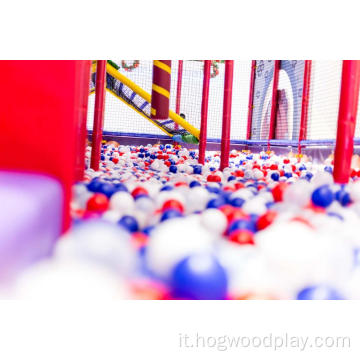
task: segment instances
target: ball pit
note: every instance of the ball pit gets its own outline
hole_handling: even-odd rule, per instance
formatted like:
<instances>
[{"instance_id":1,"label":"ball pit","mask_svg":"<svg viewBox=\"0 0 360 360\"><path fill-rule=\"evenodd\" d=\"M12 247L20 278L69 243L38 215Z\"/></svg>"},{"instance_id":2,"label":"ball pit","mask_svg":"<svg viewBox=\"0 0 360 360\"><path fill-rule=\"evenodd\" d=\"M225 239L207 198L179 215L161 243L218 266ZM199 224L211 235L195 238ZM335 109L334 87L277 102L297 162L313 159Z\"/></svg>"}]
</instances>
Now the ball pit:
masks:
<instances>
[{"instance_id":1,"label":"ball pit","mask_svg":"<svg viewBox=\"0 0 360 360\"><path fill-rule=\"evenodd\" d=\"M305 156L300 158L292 154L279 156L271 152L254 153L231 150L229 167L219 172L220 159L218 152L207 152L205 165L197 163L197 152L175 145L124 146L112 141L103 145L100 170L86 169L84 181L73 186L72 210L73 228L57 244L53 257L35 266L46 268L47 274L55 273L54 281L61 279L60 271L68 271L65 264L71 264L70 269L80 269L79 276L63 291L81 286L81 276L94 276L94 295L99 290L95 287L104 272L104 285L99 291L124 298L159 299L360 299L359 269L360 183L357 179L359 169L354 169L350 184L341 186L333 183L331 161L324 164L313 162ZM18 283L18 293L25 297L42 281L42 275L32 267L22 275ZM88 145L86 152L86 162L88 167L91 149ZM88 297L91 284L84 285ZM118 281L119 290L113 285Z\"/></svg>"}]
</instances>

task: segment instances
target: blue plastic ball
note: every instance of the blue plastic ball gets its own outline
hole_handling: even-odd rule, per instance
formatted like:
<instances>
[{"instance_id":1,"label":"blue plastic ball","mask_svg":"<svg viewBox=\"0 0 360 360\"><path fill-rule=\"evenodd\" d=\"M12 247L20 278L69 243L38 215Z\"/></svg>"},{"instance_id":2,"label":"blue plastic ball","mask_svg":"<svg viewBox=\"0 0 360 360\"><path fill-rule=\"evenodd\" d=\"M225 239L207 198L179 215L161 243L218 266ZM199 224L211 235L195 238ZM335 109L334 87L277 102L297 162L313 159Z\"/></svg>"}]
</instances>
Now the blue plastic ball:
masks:
<instances>
[{"instance_id":1,"label":"blue plastic ball","mask_svg":"<svg viewBox=\"0 0 360 360\"><path fill-rule=\"evenodd\" d=\"M189 187L191 188L199 186L201 186L201 185L198 181L194 180L190 182Z\"/></svg>"},{"instance_id":2,"label":"blue plastic ball","mask_svg":"<svg viewBox=\"0 0 360 360\"><path fill-rule=\"evenodd\" d=\"M173 173L177 173L177 166L173 165L172 164L169 168L169 171Z\"/></svg>"},{"instance_id":3,"label":"blue plastic ball","mask_svg":"<svg viewBox=\"0 0 360 360\"><path fill-rule=\"evenodd\" d=\"M99 192L100 189L102 185L102 182L97 179L93 179L87 186L87 189L92 192Z\"/></svg>"},{"instance_id":4,"label":"blue plastic ball","mask_svg":"<svg viewBox=\"0 0 360 360\"><path fill-rule=\"evenodd\" d=\"M114 184L114 185L116 189L116 191L121 191L128 192L128 190L126 186L122 183L116 183L118 184Z\"/></svg>"},{"instance_id":5,"label":"blue plastic ball","mask_svg":"<svg viewBox=\"0 0 360 360\"><path fill-rule=\"evenodd\" d=\"M232 175L228 177L227 180L227 181L231 181L236 180L236 177Z\"/></svg>"},{"instance_id":6,"label":"blue plastic ball","mask_svg":"<svg viewBox=\"0 0 360 360\"><path fill-rule=\"evenodd\" d=\"M139 226L137 221L134 217L129 215L124 215L118 222L118 224L130 232L135 232L139 230Z\"/></svg>"},{"instance_id":7,"label":"blue plastic ball","mask_svg":"<svg viewBox=\"0 0 360 360\"><path fill-rule=\"evenodd\" d=\"M275 181L278 181L280 177L279 173L274 172L274 173L271 174L271 179Z\"/></svg>"},{"instance_id":8,"label":"blue plastic ball","mask_svg":"<svg viewBox=\"0 0 360 360\"><path fill-rule=\"evenodd\" d=\"M218 187L208 186L205 188L209 191L207 192L218 194L220 193L220 189Z\"/></svg>"},{"instance_id":9,"label":"blue plastic ball","mask_svg":"<svg viewBox=\"0 0 360 360\"><path fill-rule=\"evenodd\" d=\"M299 292L297 296L297 300L343 300L344 298L334 289L330 287L323 285L319 285L321 286L313 286L305 288Z\"/></svg>"},{"instance_id":10,"label":"blue plastic ball","mask_svg":"<svg viewBox=\"0 0 360 360\"><path fill-rule=\"evenodd\" d=\"M209 201L207 204L207 208L218 208L226 204L226 200L222 197L218 197L210 200Z\"/></svg>"},{"instance_id":11,"label":"blue plastic ball","mask_svg":"<svg viewBox=\"0 0 360 360\"><path fill-rule=\"evenodd\" d=\"M172 292L174 297L179 299L200 300L221 300L226 299L227 295L228 282L227 275L223 267L213 255L207 254L190 255L178 263L173 270L170 282Z\"/></svg>"},{"instance_id":12,"label":"blue plastic ball","mask_svg":"<svg viewBox=\"0 0 360 360\"><path fill-rule=\"evenodd\" d=\"M329 172L331 175L333 171L333 170L331 166L325 166L324 169L324 171Z\"/></svg>"},{"instance_id":13,"label":"blue plastic ball","mask_svg":"<svg viewBox=\"0 0 360 360\"><path fill-rule=\"evenodd\" d=\"M109 198L117 191L116 187L112 184L108 182L103 182L98 190L98 192L102 193L108 197Z\"/></svg>"},{"instance_id":14,"label":"blue plastic ball","mask_svg":"<svg viewBox=\"0 0 360 360\"><path fill-rule=\"evenodd\" d=\"M228 233L229 235L233 232L237 230L248 230L254 233L256 232L256 226L254 222L250 220L240 219L231 222L227 231L227 235Z\"/></svg>"},{"instance_id":15,"label":"blue plastic ball","mask_svg":"<svg viewBox=\"0 0 360 360\"><path fill-rule=\"evenodd\" d=\"M341 189L335 193L335 199L343 206L345 206L351 203L351 201L350 194L343 189Z\"/></svg>"},{"instance_id":16,"label":"blue plastic ball","mask_svg":"<svg viewBox=\"0 0 360 360\"><path fill-rule=\"evenodd\" d=\"M194 169L193 172L195 174L201 174L202 170L202 167L199 165L195 165L193 169Z\"/></svg>"},{"instance_id":17,"label":"blue plastic ball","mask_svg":"<svg viewBox=\"0 0 360 360\"><path fill-rule=\"evenodd\" d=\"M321 207L327 207L333 202L334 198L334 197L333 193L328 185L323 185L314 190L311 198L314 205Z\"/></svg>"},{"instance_id":18,"label":"blue plastic ball","mask_svg":"<svg viewBox=\"0 0 360 360\"><path fill-rule=\"evenodd\" d=\"M167 185L163 186L160 190L161 191L169 191L173 190L173 187L169 185Z\"/></svg>"},{"instance_id":19,"label":"blue plastic ball","mask_svg":"<svg viewBox=\"0 0 360 360\"><path fill-rule=\"evenodd\" d=\"M235 207L242 207L244 205L245 201L244 199L238 198L234 198L230 201L230 205L234 206Z\"/></svg>"},{"instance_id":20,"label":"blue plastic ball","mask_svg":"<svg viewBox=\"0 0 360 360\"><path fill-rule=\"evenodd\" d=\"M173 209L167 209L162 215L160 221L162 222L171 219L180 217L184 216L177 210Z\"/></svg>"}]
</instances>

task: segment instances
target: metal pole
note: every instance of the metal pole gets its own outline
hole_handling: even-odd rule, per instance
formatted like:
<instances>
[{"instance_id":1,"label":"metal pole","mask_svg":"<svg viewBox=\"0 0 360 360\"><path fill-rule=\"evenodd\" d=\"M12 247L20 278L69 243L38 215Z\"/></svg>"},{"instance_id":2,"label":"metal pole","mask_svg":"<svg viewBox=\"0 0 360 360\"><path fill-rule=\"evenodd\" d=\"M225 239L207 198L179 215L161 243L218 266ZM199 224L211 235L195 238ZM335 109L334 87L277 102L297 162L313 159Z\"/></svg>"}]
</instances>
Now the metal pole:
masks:
<instances>
[{"instance_id":1,"label":"metal pole","mask_svg":"<svg viewBox=\"0 0 360 360\"><path fill-rule=\"evenodd\" d=\"M178 63L177 85L176 100L176 108L175 110L177 114L180 114L181 95L182 83L183 65L183 60L179 60ZM175 124L175 128L176 130L180 127L179 126L176 122Z\"/></svg>"},{"instance_id":2,"label":"metal pole","mask_svg":"<svg viewBox=\"0 0 360 360\"><path fill-rule=\"evenodd\" d=\"M336 183L344 184L348 182L350 177L351 160L353 153L355 128L359 95L360 75L360 60L343 60L342 77L339 110L336 144L334 158L334 171L333 176Z\"/></svg>"},{"instance_id":3,"label":"metal pole","mask_svg":"<svg viewBox=\"0 0 360 360\"><path fill-rule=\"evenodd\" d=\"M310 92L311 74L312 60L305 60L304 71L303 89L302 96L301 120L300 124L298 144L298 153L301 154L301 141L306 139L307 130L308 112Z\"/></svg>"},{"instance_id":4,"label":"metal pole","mask_svg":"<svg viewBox=\"0 0 360 360\"><path fill-rule=\"evenodd\" d=\"M207 137L207 122L208 108L209 94L210 74L211 60L205 60L204 63L203 89L202 94L201 118L200 136L199 151L199 163L204 164L205 160L206 143Z\"/></svg>"},{"instance_id":5,"label":"metal pole","mask_svg":"<svg viewBox=\"0 0 360 360\"><path fill-rule=\"evenodd\" d=\"M271 111L269 128L268 145L268 150L270 150L270 140L274 138L275 128L275 124L277 112L277 95L278 87L279 73L281 60L275 60L274 67L273 83L272 96Z\"/></svg>"},{"instance_id":6,"label":"metal pole","mask_svg":"<svg viewBox=\"0 0 360 360\"><path fill-rule=\"evenodd\" d=\"M254 88L256 69L256 60L252 60L251 69L250 83L249 96L248 115L247 128L247 132L246 139L249 140L251 139L252 116L253 114L253 104Z\"/></svg>"},{"instance_id":7,"label":"metal pole","mask_svg":"<svg viewBox=\"0 0 360 360\"><path fill-rule=\"evenodd\" d=\"M95 97L94 118L92 140L91 165L91 168L98 172L99 169L101 150L101 146L103 127L104 119L105 99L106 77L106 60L97 60L96 74Z\"/></svg>"},{"instance_id":8,"label":"metal pole","mask_svg":"<svg viewBox=\"0 0 360 360\"><path fill-rule=\"evenodd\" d=\"M233 79L233 72L234 60L225 60L225 72L224 91L223 114L222 132L221 145L221 152L220 171L229 166L230 141L231 119L232 93Z\"/></svg>"}]
</instances>

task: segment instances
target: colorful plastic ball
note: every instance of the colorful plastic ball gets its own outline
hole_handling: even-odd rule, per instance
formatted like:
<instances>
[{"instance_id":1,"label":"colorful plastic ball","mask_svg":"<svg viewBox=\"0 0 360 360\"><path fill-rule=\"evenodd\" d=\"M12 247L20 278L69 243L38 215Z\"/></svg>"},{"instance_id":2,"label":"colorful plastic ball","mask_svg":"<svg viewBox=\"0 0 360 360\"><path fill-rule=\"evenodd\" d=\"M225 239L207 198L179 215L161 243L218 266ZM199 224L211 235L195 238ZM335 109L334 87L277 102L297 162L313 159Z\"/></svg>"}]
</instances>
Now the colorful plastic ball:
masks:
<instances>
[{"instance_id":1,"label":"colorful plastic ball","mask_svg":"<svg viewBox=\"0 0 360 360\"><path fill-rule=\"evenodd\" d=\"M106 195L105 195L101 193L96 193L88 199L86 207L88 211L97 212L103 212L107 210L109 206L109 201Z\"/></svg>"},{"instance_id":2,"label":"colorful plastic ball","mask_svg":"<svg viewBox=\"0 0 360 360\"><path fill-rule=\"evenodd\" d=\"M113 194L110 200L110 208L121 213L123 213L127 211L131 211L134 207L134 201L133 197L127 192L121 191L114 194Z\"/></svg>"},{"instance_id":3,"label":"colorful plastic ball","mask_svg":"<svg viewBox=\"0 0 360 360\"><path fill-rule=\"evenodd\" d=\"M99 179L95 178L97 179L93 179L87 186L88 190L92 192L99 192L100 187L101 189L102 183Z\"/></svg>"},{"instance_id":4,"label":"colorful plastic ball","mask_svg":"<svg viewBox=\"0 0 360 360\"><path fill-rule=\"evenodd\" d=\"M179 201L174 199L168 199L170 200L165 201L162 207L162 210L163 212L170 209L176 210L182 213L184 212L184 208L183 204Z\"/></svg>"},{"instance_id":5,"label":"colorful plastic ball","mask_svg":"<svg viewBox=\"0 0 360 360\"><path fill-rule=\"evenodd\" d=\"M169 168L169 171L172 173L177 173L177 166L173 165L172 164Z\"/></svg>"},{"instance_id":6,"label":"colorful plastic ball","mask_svg":"<svg viewBox=\"0 0 360 360\"><path fill-rule=\"evenodd\" d=\"M273 223L278 214L276 211L273 211L269 210L264 214L260 216L257 220L256 225L258 230L263 230Z\"/></svg>"},{"instance_id":7,"label":"colorful plastic ball","mask_svg":"<svg viewBox=\"0 0 360 360\"><path fill-rule=\"evenodd\" d=\"M194 180L190 182L189 187L191 188L199 186L201 186L201 185L198 181Z\"/></svg>"},{"instance_id":8,"label":"colorful plastic ball","mask_svg":"<svg viewBox=\"0 0 360 360\"><path fill-rule=\"evenodd\" d=\"M128 191L127 187L123 184L122 183L118 183L113 185L115 186L117 192L121 191L125 192L129 192Z\"/></svg>"},{"instance_id":9,"label":"colorful plastic ball","mask_svg":"<svg viewBox=\"0 0 360 360\"><path fill-rule=\"evenodd\" d=\"M105 183L102 183L98 191L99 192L103 193L105 195L109 198L117 191L116 187L112 184L108 182L103 182Z\"/></svg>"},{"instance_id":10,"label":"colorful plastic ball","mask_svg":"<svg viewBox=\"0 0 360 360\"><path fill-rule=\"evenodd\" d=\"M342 206L346 206L351 203L351 201L350 194L346 191L343 188L335 193L335 198Z\"/></svg>"},{"instance_id":11,"label":"colorful plastic ball","mask_svg":"<svg viewBox=\"0 0 360 360\"><path fill-rule=\"evenodd\" d=\"M170 284L171 284L172 295L178 299L201 300L221 300L226 299L227 295L228 281L226 271L219 262L213 255L207 254L194 254L185 258L176 265L172 273Z\"/></svg>"},{"instance_id":12,"label":"colorful plastic ball","mask_svg":"<svg viewBox=\"0 0 360 360\"><path fill-rule=\"evenodd\" d=\"M137 232L139 230L139 226L137 221L135 217L129 215L125 215L119 220L118 224L127 230L132 233L135 232Z\"/></svg>"},{"instance_id":13,"label":"colorful plastic ball","mask_svg":"<svg viewBox=\"0 0 360 360\"><path fill-rule=\"evenodd\" d=\"M160 190L161 191L169 191L173 190L173 187L169 185L167 185L163 186Z\"/></svg>"},{"instance_id":14,"label":"colorful plastic ball","mask_svg":"<svg viewBox=\"0 0 360 360\"><path fill-rule=\"evenodd\" d=\"M236 198L231 199L230 204L235 207L241 208L245 202L245 200L241 198L236 197Z\"/></svg>"},{"instance_id":15,"label":"colorful plastic ball","mask_svg":"<svg viewBox=\"0 0 360 360\"><path fill-rule=\"evenodd\" d=\"M311 197L312 203L316 206L322 207L324 208L329 206L333 202L334 198L333 192L332 191L328 185L323 185L314 190Z\"/></svg>"},{"instance_id":16,"label":"colorful plastic ball","mask_svg":"<svg viewBox=\"0 0 360 360\"><path fill-rule=\"evenodd\" d=\"M161 222L172 219L180 217L182 217L182 213L180 211L173 209L169 209L164 212L163 213L160 220Z\"/></svg>"},{"instance_id":17,"label":"colorful plastic ball","mask_svg":"<svg viewBox=\"0 0 360 360\"><path fill-rule=\"evenodd\" d=\"M239 219L231 222L228 228L227 233L227 234L231 235L234 231L241 230L247 230L253 232L253 233L256 232L256 228L254 223L248 220L243 219Z\"/></svg>"},{"instance_id":18,"label":"colorful plastic ball","mask_svg":"<svg viewBox=\"0 0 360 360\"><path fill-rule=\"evenodd\" d=\"M229 237L229 240L237 244L242 245L255 245L253 232L246 230L235 230L237 231L233 231Z\"/></svg>"},{"instance_id":19,"label":"colorful plastic ball","mask_svg":"<svg viewBox=\"0 0 360 360\"><path fill-rule=\"evenodd\" d=\"M195 174L201 174L202 172L202 167L199 165L195 165L193 169L194 169L193 172Z\"/></svg>"},{"instance_id":20,"label":"colorful plastic ball","mask_svg":"<svg viewBox=\"0 0 360 360\"><path fill-rule=\"evenodd\" d=\"M228 222L226 215L220 210L215 208L209 208L211 209L206 209L201 215L201 224L209 231L216 234L223 234L227 228Z\"/></svg>"},{"instance_id":21,"label":"colorful plastic ball","mask_svg":"<svg viewBox=\"0 0 360 360\"><path fill-rule=\"evenodd\" d=\"M345 299L339 294L337 290L325 285L321 285L319 286L313 286L305 288L299 292L297 296L297 300L341 300Z\"/></svg>"},{"instance_id":22,"label":"colorful plastic ball","mask_svg":"<svg viewBox=\"0 0 360 360\"><path fill-rule=\"evenodd\" d=\"M226 200L222 197L218 197L213 199L212 199L208 202L206 207L209 208L218 208L226 204Z\"/></svg>"},{"instance_id":23,"label":"colorful plastic ball","mask_svg":"<svg viewBox=\"0 0 360 360\"><path fill-rule=\"evenodd\" d=\"M135 198L140 195L148 195L148 191L145 188L141 187L136 187L131 193L131 195Z\"/></svg>"},{"instance_id":24,"label":"colorful plastic ball","mask_svg":"<svg viewBox=\"0 0 360 360\"><path fill-rule=\"evenodd\" d=\"M281 182L275 186L272 190L272 194L274 198L275 202L279 202L283 200L283 194L285 190L288 186L288 184L283 182Z\"/></svg>"}]
</instances>

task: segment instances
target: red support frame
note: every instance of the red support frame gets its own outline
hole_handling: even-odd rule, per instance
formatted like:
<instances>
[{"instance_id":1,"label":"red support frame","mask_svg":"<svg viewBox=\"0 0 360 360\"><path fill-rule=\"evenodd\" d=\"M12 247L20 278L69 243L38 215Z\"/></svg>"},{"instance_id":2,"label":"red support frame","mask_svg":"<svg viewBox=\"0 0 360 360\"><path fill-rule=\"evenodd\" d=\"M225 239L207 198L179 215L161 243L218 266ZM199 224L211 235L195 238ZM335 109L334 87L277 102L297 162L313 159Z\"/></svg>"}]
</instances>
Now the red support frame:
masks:
<instances>
[{"instance_id":1,"label":"red support frame","mask_svg":"<svg viewBox=\"0 0 360 360\"><path fill-rule=\"evenodd\" d=\"M337 133L334 160L334 170L333 174L335 183L344 184L348 182L350 177L351 161L353 153L355 129L359 95L360 77L360 60L343 60L341 88L338 121Z\"/></svg>"},{"instance_id":2,"label":"red support frame","mask_svg":"<svg viewBox=\"0 0 360 360\"><path fill-rule=\"evenodd\" d=\"M78 83L82 85L79 88L79 96L81 100L78 111L79 116L79 120L77 123L77 134L76 144L77 148L76 152L75 177L76 181L82 181L84 177L85 165L85 153L87 138L87 130L86 125L87 121L88 105L89 92L88 87L90 75L91 64L89 60L83 68L78 72L77 79Z\"/></svg>"},{"instance_id":3,"label":"red support frame","mask_svg":"<svg viewBox=\"0 0 360 360\"><path fill-rule=\"evenodd\" d=\"M302 101L301 116L298 142L298 153L301 154L302 149L301 145L301 141L306 139L307 133L308 112L310 92L311 77L311 73L312 61L310 60L305 60L304 69L304 77L303 84Z\"/></svg>"},{"instance_id":4,"label":"red support frame","mask_svg":"<svg viewBox=\"0 0 360 360\"><path fill-rule=\"evenodd\" d=\"M90 77L90 61L0 61L1 84L0 91L0 117L1 121L0 142L0 169L46 174L55 178L61 183L63 190L63 231L67 230L71 224L70 212L71 188L75 180L75 168L77 153L77 142L79 123L83 119L84 91L88 92ZM26 82L26 93L18 91L24 88Z\"/></svg>"},{"instance_id":5,"label":"red support frame","mask_svg":"<svg viewBox=\"0 0 360 360\"><path fill-rule=\"evenodd\" d=\"M252 118L253 114L253 105L254 89L256 70L256 60L252 60L251 67L250 83L249 96L248 113L247 128L247 132L246 139L249 140L251 139Z\"/></svg>"},{"instance_id":6,"label":"red support frame","mask_svg":"<svg viewBox=\"0 0 360 360\"><path fill-rule=\"evenodd\" d=\"M225 60L225 73L224 90L223 113L222 131L221 146L221 152L220 171L229 166L230 141L231 121L232 94L233 80L233 74L234 60Z\"/></svg>"},{"instance_id":7,"label":"red support frame","mask_svg":"<svg viewBox=\"0 0 360 360\"><path fill-rule=\"evenodd\" d=\"M207 120L208 110L209 92L210 76L211 60L204 60L204 69L202 98L201 113L200 139L199 146L199 163L204 164L205 160L205 156L207 136Z\"/></svg>"},{"instance_id":8,"label":"red support frame","mask_svg":"<svg viewBox=\"0 0 360 360\"><path fill-rule=\"evenodd\" d=\"M275 129L275 125L277 112L277 95L278 87L279 73L281 62L281 60L275 60L274 66L273 83L272 96L271 111L269 129L268 144L267 148L269 152L270 148L270 140L274 138Z\"/></svg>"},{"instance_id":9,"label":"red support frame","mask_svg":"<svg viewBox=\"0 0 360 360\"><path fill-rule=\"evenodd\" d=\"M91 168L98 172L99 169L100 160L101 152L101 146L104 120L105 100L106 76L106 60L97 60L96 73L95 98L94 114L94 118L92 138L91 166Z\"/></svg>"}]
</instances>

